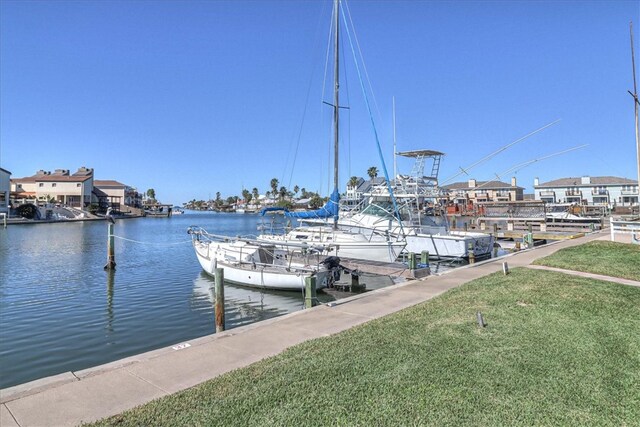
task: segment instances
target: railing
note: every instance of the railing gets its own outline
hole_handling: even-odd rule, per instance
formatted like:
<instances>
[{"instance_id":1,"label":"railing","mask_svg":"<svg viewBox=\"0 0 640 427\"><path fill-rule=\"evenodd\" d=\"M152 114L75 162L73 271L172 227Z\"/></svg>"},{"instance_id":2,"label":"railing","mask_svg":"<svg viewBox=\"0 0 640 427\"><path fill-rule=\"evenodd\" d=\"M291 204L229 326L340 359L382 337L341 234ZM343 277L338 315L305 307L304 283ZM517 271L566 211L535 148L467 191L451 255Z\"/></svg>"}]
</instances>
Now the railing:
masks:
<instances>
[{"instance_id":1,"label":"railing","mask_svg":"<svg viewBox=\"0 0 640 427\"><path fill-rule=\"evenodd\" d=\"M615 241L616 234L630 234L632 243L640 244L640 221L629 221L615 220L612 218L610 218L610 225L611 241Z\"/></svg>"},{"instance_id":2,"label":"railing","mask_svg":"<svg viewBox=\"0 0 640 427\"><path fill-rule=\"evenodd\" d=\"M555 192L553 191L540 191L540 197L555 197Z\"/></svg>"},{"instance_id":3,"label":"railing","mask_svg":"<svg viewBox=\"0 0 640 427\"><path fill-rule=\"evenodd\" d=\"M581 191L573 190L567 190L566 192L565 190L565 195L568 196L582 196L582 192Z\"/></svg>"},{"instance_id":4,"label":"railing","mask_svg":"<svg viewBox=\"0 0 640 427\"><path fill-rule=\"evenodd\" d=\"M592 195L600 195L607 196L609 192L607 191L609 190L592 190Z\"/></svg>"},{"instance_id":5,"label":"railing","mask_svg":"<svg viewBox=\"0 0 640 427\"><path fill-rule=\"evenodd\" d=\"M638 195L638 190L627 190L623 189L622 191L621 189L621 194L624 195Z\"/></svg>"}]
</instances>

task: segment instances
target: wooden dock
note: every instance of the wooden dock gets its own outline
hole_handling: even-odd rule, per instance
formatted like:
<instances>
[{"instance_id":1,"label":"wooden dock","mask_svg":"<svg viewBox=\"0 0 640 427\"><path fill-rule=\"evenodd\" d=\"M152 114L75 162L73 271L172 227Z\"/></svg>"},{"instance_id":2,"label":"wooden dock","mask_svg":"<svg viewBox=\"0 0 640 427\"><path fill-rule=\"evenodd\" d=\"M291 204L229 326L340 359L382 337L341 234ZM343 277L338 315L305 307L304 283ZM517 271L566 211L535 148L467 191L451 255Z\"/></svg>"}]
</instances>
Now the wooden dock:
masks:
<instances>
[{"instance_id":1,"label":"wooden dock","mask_svg":"<svg viewBox=\"0 0 640 427\"><path fill-rule=\"evenodd\" d=\"M403 277L407 279L417 279L425 277L430 274L430 267L418 268L414 270L408 268L407 264L396 262L380 262L340 257L340 265L341 265L351 270L357 270L366 273L388 276Z\"/></svg>"},{"instance_id":2,"label":"wooden dock","mask_svg":"<svg viewBox=\"0 0 640 427\"><path fill-rule=\"evenodd\" d=\"M565 240L579 238L584 236L585 232L549 231L545 232L533 231L533 240ZM497 233L493 233L496 238L522 240L525 235L528 234L529 231L517 230L515 231L498 231ZM473 231L486 232L479 230L475 230Z\"/></svg>"},{"instance_id":3,"label":"wooden dock","mask_svg":"<svg viewBox=\"0 0 640 427\"><path fill-rule=\"evenodd\" d=\"M384 276L402 277L408 279L417 279L425 277L430 274L430 268L426 267L410 270L407 264L399 262L382 262L340 257L340 265L349 270L356 270L360 272ZM295 262L306 262L306 259L295 255L292 260Z\"/></svg>"}]
</instances>

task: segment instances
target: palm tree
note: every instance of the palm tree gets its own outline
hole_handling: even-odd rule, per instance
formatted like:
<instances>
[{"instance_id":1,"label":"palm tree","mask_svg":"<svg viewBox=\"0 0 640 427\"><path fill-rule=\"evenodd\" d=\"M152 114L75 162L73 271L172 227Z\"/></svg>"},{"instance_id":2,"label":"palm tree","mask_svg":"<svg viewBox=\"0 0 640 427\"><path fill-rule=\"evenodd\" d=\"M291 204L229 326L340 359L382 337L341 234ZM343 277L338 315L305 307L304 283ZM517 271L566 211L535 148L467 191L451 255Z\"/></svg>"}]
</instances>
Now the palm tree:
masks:
<instances>
[{"instance_id":1,"label":"palm tree","mask_svg":"<svg viewBox=\"0 0 640 427\"><path fill-rule=\"evenodd\" d=\"M298 185L295 185L293 189L294 195L298 195L297 194L300 189Z\"/></svg>"},{"instance_id":2,"label":"palm tree","mask_svg":"<svg viewBox=\"0 0 640 427\"><path fill-rule=\"evenodd\" d=\"M270 182L270 186L272 190L272 194L275 196L278 192L278 186L279 182L276 178L272 178Z\"/></svg>"},{"instance_id":3,"label":"palm tree","mask_svg":"<svg viewBox=\"0 0 640 427\"><path fill-rule=\"evenodd\" d=\"M259 203L259 193L258 189L254 187L252 190L252 198L254 202L254 206L255 205Z\"/></svg>"},{"instance_id":4,"label":"palm tree","mask_svg":"<svg viewBox=\"0 0 640 427\"><path fill-rule=\"evenodd\" d=\"M367 171L368 176L373 180L373 179L377 177L378 173L378 169L374 166L375 167L370 167Z\"/></svg>"},{"instance_id":5,"label":"palm tree","mask_svg":"<svg viewBox=\"0 0 640 427\"><path fill-rule=\"evenodd\" d=\"M353 188L357 187L359 179L358 177L354 176L352 176L349 180L347 184L347 186Z\"/></svg>"},{"instance_id":6,"label":"palm tree","mask_svg":"<svg viewBox=\"0 0 640 427\"><path fill-rule=\"evenodd\" d=\"M251 192L247 189L243 189L242 192L243 199L244 199L246 204L248 205L250 203L252 196Z\"/></svg>"},{"instance_id":7,"label":"palm tree","mask_svg":"<svg viewBox=\"0 0 640 427\"><path fill-rule=\"evenodd\" d=\"M283 200L285 199L288 194L288 189L287 191L286 187L282 186L283 187L280 187L278 194L280 199Z\"/></svg>"}]
</instances>

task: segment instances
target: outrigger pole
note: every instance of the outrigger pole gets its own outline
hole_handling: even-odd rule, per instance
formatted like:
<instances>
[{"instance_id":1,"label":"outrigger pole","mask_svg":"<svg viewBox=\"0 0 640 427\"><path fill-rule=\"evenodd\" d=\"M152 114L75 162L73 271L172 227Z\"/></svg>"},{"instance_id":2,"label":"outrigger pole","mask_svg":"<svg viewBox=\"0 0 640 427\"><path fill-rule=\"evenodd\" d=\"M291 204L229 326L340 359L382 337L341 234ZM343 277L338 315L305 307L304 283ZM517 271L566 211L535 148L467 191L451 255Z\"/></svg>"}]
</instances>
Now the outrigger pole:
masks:
<instances>
[{"instance_id":1,"label":"outrigger pole","mask_svg":"<svg viewBox=\"0 0 640 427\"><path fill-rule=\"evenodd\" d=\"M630 29L631 51L632 62L633 80L633 86L634 92L628 91L630 95L634 98L635 128L635 134L637 154L637 163L638 185L638 202L640 207L640 134L638 114L638 107L640 103L637 92L636 77L635 64L634 53L633 30L633 24L634 23L630 22Z\"/></svg>"}]
</instances>

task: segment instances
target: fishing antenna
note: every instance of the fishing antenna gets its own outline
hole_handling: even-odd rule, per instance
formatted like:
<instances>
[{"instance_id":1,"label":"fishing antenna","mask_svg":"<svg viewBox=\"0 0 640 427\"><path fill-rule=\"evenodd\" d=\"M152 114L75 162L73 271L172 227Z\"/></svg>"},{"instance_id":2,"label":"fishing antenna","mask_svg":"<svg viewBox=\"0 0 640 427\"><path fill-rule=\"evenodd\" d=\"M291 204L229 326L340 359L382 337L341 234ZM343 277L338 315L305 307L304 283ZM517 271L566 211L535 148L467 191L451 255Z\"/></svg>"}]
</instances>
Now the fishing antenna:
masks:
<instances>
[{"instance_id":1,"label":"fishing antenna","mask_svg":"<svg viewBox=\"0 0 640 427\"><path fill-rule=\"evenodd\" d=\"M492 153L488 155L469 166L465 168L460 167L461 171L455 175L440 183L439 185L441 186L446 183L451 181L464 173L468 175L468 171L477 166L485 162L494 157L498 154L506 150L512 146L549 127L559 122L561 120L558 119L542 127L537 129L522 137L504 146Z\"/></svg>"}]
</instances>

